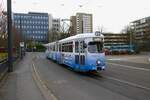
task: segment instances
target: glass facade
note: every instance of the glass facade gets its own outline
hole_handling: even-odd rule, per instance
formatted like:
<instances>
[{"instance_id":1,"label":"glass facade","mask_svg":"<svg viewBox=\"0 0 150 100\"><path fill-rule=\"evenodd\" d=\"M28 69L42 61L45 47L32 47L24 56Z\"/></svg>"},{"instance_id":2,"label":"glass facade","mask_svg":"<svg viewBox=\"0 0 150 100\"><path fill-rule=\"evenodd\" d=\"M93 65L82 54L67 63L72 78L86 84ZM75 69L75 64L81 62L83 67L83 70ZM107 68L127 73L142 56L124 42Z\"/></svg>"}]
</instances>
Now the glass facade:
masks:
<instances>
[{"instance_id":1,"label":"glass facade","mask_svg":"<svg viewBox=\"0 0 150 100\"><path fill-rule=\"evenodd\" d=\"M31 40L35 42L39 42L46 43L48 42L48 38L49 24L49 20L48 13L35 13L29 12L28 14L18 13L14 13L13 15L13 19L14 25L19 32L20 30L20 34L21 32L23 37L24 36L26 40L27 42L27 40Z\"/></svg>"}]
</instances>

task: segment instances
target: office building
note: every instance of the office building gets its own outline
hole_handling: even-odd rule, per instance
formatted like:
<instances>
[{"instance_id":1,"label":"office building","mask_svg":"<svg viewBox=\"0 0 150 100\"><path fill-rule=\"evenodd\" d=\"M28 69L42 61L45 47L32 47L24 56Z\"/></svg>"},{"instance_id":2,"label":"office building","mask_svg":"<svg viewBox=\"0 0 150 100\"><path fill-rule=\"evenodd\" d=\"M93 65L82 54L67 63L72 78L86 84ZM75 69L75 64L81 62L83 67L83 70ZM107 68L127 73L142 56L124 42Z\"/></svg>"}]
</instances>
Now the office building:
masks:
<instances>
[{"instance_id":1,"label":"office building","mask_svg":"<svg viewBox=\"0 0 150 100\"><path fill-rule=\"evenodd\" d=\"M104 37L104 47L106 52L104 53L109 54L124 54L137 52L135 50L135 48L134 44L130 44L130 39L128 35L129 34L115 33L103 33Z\"/></svg>"},{"instance_id":2,"label":"office building","mask_svg":"<svg viewBox=\"0 0 150 100\"><path fill-rule=\"evenodd\" d=\"M48 42L48 38L49 24L49 17L48 13L40 13L30 12L26 14L24 13L14 13L13 16L13 23L17 30L20 31L21 35L25 41L29 41L29 40L33 42L37 42L46 43Z\"/></svg>"},{"instance_id":3,"label":"office building","mask_svg":"<svg viewBox=\"0 0 150 100\"><path fill-rule=\"evenodd\" d=\"M71 35L75 35L77 33L76 24L76 16L71 16L70 19L70 23L71 21L70 25L71 29L70 32L71 30Z\"/></svg>"},{"instance_id":4,"label":"office building","mask_svg":"<svg viewBox=\"0 0 150 100\"><path fill-rule=\"evenodd\" d=\"M77 33L72 33L72 34L87 33L92 33L93 31L93 19L92 14L81 13L77 13L76 16L72 16L71 18L71 22L72 32L76 32Z\"/></svg>"},{"instance_id":5,"label":"office building","mask_svg":"<svg viewBox=\"0 0 150 100\"><path fill-rule=\"evenodd\" d=\"M60 19L58 18L53 18L52 21L52 32L53 32L56 33L54 32L59 33L60 31Z\"/></svg>"},{"instance_id":6,"label":"office building","mask_svg":"<svg viewBox=\"0 0 150 100\"><path fill-rule=\"evenodd\" d=\"M144 35L149 34L150 34L150 17L145 17L147 18L144 18L131 22L131 25L135 32L136 38L137 41L142 42L144 37Z\"/></svg>"},{"instance_id":7,"label":"office building","mask_svg":"<svg viewBox=\"0 0 150 100\"><path fill-rule=\"evenodd\" d=\"M134 20L136 21L131 22L131 25L135 32L135 39L137 43L141 49L145 49L150 50L150 17L146 17L138 20Z\"/></svg>"},{"instance_id":8,"label":"office building","mask_svg":"<svg viewBox=\"0 0 150 100\"><path fill-rule=\"evenodd\" d=\"M121 46L125 45L129 45L129 39L127 34L115 33L103 33L104 37L104 44L105 48L111 48L113 46L123 45Z\"/></svg>"}]
</instances>

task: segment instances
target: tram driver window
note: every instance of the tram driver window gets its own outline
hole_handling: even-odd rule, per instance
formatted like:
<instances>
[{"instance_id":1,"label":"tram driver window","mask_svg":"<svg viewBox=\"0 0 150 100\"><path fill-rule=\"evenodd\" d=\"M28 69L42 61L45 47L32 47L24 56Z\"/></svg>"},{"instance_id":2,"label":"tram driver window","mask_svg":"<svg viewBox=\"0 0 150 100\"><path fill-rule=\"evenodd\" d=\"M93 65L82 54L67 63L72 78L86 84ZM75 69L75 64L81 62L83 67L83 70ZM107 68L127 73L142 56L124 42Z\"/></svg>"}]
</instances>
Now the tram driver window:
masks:
<instances>
[{"instance_id":1,"label":"tram driver window","mask_svg":"<svg viewBox=\"0 0 150 100\"><path fill-rule=\"evenodd\" d=\"M101 42L90 42L88 45L88 52L93 53L101 53L103 48L103 43Z\"/></svg>"}]
</instances>

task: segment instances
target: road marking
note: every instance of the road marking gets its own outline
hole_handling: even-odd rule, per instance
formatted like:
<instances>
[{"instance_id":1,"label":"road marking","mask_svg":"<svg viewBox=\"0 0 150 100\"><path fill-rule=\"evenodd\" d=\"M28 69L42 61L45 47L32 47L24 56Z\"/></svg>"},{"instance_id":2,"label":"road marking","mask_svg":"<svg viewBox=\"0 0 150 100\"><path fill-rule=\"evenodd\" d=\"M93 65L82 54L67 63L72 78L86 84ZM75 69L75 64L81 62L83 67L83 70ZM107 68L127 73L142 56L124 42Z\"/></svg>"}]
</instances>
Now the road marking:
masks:
<instances>
[{"instance_id":1,"label":"road marking","mask_svg":"<svg viewBox=\"0 0 150 100\"><path fill-rule=\"evenodd\" d=\"M150 71L150 69L144 68L140 68L132 66L124 65L119 64L115 63L112 63L108 62L108 64L114 65L118 65L114 67L120 66L126 68L138 70L146 71Z\"/></svg>"},{"instance_id":2,"label":"road marking","mask_svg":"<svg viewBox=\"0 0 150 100\"><path fill-rule=\"evenodd\" d=\"M150 62L150 58L148 58L149 63Z\"/></svg>"},{"instance_id":3,"label":"road marking","mask_svg":"<svg viewBox=\"0 0 150 100\"><path fill-rule=\"evenodd\" d=\"M42 81L42 79L40 77L39 73L36 68L33 62L32 65L34 72L33 77L41 91L46 100L58 100L52 93L51 91L45 83L46 82Z\"/></svg>"},{"instance_id":4,"label":"road marking","mask_svg":"<svg viewBox=\"0 0 150 100\"><path fill-rule=\"evenodd\" d=\"M141 88L147 90L149 90L150 92L150 88L148 87L147 87L137 84L123 80L117 79L118 78L108 77L106 76L105 78L113 80L126 84L136 87Z\"/></svg>"},{"instance_id":5,"label":"road marking","mask_svg":"<svg viewBox=\"0 0 150 100\"><path fill-rule=\"evenodd\" d=\"M106 60L114 61L121 60L127 60L123 58L110 58Z\"/></svg>"}]
</instances>

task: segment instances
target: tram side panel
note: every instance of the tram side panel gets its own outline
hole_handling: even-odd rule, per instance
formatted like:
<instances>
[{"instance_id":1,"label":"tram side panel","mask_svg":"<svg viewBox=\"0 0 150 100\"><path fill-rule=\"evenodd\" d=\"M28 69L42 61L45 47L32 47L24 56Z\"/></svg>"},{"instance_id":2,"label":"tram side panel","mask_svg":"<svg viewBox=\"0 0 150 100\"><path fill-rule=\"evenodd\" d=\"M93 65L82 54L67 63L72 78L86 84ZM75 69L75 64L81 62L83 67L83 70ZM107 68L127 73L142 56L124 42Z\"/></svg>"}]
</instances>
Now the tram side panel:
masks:
<instances>
[{"instance_id":1,"label":"tram side panel","mask_svg":"<svg viewBox=\"0 0 150 100\"><path fill-rule=\"evenodd\" d=\"M63 61L62 59L63 64L64 64L72 68L74 68L73 59L73 54L71 53L62 53L62 57Z\"/></svg>"}]
</instances>

